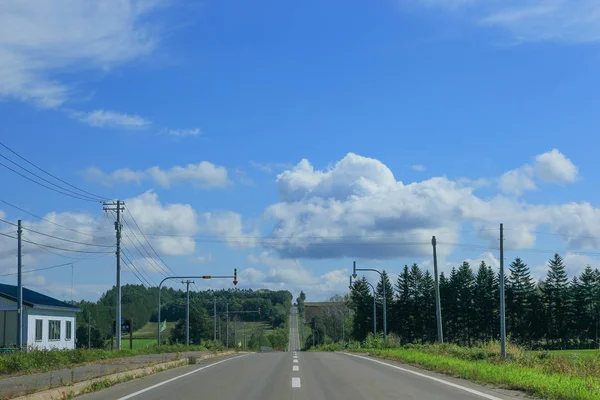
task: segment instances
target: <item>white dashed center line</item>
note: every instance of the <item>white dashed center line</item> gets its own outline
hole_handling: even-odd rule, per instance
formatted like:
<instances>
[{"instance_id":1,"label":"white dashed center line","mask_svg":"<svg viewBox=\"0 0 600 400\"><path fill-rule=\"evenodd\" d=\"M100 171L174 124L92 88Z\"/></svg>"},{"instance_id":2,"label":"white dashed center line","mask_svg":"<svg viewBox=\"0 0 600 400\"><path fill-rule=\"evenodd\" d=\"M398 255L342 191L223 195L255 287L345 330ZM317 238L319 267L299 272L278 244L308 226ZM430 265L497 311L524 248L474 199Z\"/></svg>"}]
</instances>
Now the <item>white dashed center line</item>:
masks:
<instances>
[{"instance_id":1,"label":"white dashed center line","mask_svg":"<svg viewBox=\"0 0 600 400\"><path fill-rule=\"evenodd\" d=\"M301 381L299 377L293 377L292 380L292 388L300 388L301 386Z\"/></svg>"},{"instance_id":2,"label":"white dashed center line","mask_svg":"<svg viewBox=\"0 0 600 400\"><path fill-rule=\"evenodd\" d=\"M299 366L293 366L293 372L299 372Z\"/></svg>"},{"instance_id":3,"label":"white dashed center line","mask_svg":"<svg viewBox=\"0 0 600 400\"><path fill-rule=\"evenodd\" d=\"M295 359L294 358L293 363L298 363L298 361L299 360Z\"/></svg>"}]
</instances>

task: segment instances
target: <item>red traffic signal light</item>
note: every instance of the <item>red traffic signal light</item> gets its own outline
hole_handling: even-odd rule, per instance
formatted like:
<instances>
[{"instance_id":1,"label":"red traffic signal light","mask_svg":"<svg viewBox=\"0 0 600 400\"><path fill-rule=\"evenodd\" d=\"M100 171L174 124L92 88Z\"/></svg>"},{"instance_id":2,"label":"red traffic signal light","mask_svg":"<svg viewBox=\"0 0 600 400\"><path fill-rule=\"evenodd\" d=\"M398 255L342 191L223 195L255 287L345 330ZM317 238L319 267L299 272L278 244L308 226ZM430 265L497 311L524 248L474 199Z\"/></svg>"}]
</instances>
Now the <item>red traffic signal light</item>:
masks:
<instances>
[{"instance_id":1,"label":"red traffic signal light","mask_svg":"<svg viewBox=\"0 0 600 400\"><path fill-rule=\"evenodd\" d=\"M233 284L236 285L237 285L238 281L237 280L237 268L235 268L234 271L234 277Z\"/></svg>"}]
</instances>

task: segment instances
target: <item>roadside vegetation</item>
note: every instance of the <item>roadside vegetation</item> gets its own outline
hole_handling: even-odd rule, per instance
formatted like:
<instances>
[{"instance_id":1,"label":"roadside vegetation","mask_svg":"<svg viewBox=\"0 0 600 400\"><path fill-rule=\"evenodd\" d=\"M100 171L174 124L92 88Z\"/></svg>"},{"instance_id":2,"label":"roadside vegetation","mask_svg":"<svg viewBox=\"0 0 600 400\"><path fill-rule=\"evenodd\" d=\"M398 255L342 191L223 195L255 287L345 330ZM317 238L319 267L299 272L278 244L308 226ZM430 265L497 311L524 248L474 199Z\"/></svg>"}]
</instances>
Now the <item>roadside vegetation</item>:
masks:
<instances>
[{"instance_id":1,"label":"roadside vegetation","mask_svg":"<svg viewBox=\"0 0 600 400\"><path fill-rule=\"evenodd\" d=\"M600 351L572 351L568 352L540 351L529 351L514 345L508 345L508 358L504 359L500 356L498 342L492 341L480 346L466 347L453 344L412 344L400 345L399 340L393 335L389 335L386 342L381 336L375 338L370 333L363 343L351 342L344 346L340 343L331 343L311 349L311 351L348 351L400 362L456 377L509 389L522 391L532 396L549 399L574 400L591 400L600 398Z\"/></svg>"},{"instance_id":2,"label":"roadside vegetation","mask_svg":"<svg viewBox=\"0 0 600 400\"><path fill-rule=\"evenodd\" d=\"M37 373L72 367L92 362L144 355L151 354L178 353L188 351L217 351L222 350L222 345L210 342L206 342L204 346L190 346L188 347L180 345L171 346L167 345L160 346L154 345L131 350L127 349L117 350L91 349L57 350L35 350L21 353L16 352L0 355L0 377L5 377L7 375Z\"/></svg>"}]
</instances>

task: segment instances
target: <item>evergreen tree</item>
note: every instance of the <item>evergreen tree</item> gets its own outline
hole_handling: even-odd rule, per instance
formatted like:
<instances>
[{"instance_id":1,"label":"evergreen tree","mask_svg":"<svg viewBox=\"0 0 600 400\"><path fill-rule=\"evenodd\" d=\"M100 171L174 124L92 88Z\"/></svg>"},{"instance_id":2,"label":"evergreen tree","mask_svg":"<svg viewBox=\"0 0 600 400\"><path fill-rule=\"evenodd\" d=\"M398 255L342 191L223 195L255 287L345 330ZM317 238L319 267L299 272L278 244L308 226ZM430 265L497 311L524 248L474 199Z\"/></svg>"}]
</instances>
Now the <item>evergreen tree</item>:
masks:
<instances>
[{"instance_id":1,"label":"evergreen tree","mask_svg":"<svg viewBox=\"0 0 600 400\"><path fill-rule=\"evenodd\" d=\"M454 282L451 276L451 283L455 288L456 295L457 313L456 325L457 327L457 339L459 343L466 344L470 346L471 342L474 322L474 297L475 279L469 263L464 261L454 275Z\"/></svg>"},{"instance_id":2,"label":"evergreen tree","mask_svg":"<svg viewBox=\"0 0 600 400\"><path fill-rule=\"evenodd\" d=\"M523 343L526 342L529 336L529 328L533 310L532 311L533 296L535 296L535 285L531 277L529 268L520 258L516 258L510 265L510 275L508 279L508 284L511 294L510 299L507 299L506 308L507 332L513 340Z\"/></svg>"},{"instance_id":3,"label":"evergreen tree","mask_svg":"<svg viewBox=\"0 0 600 400\"><path fill-rule=\"evenodd\" d=\"M456 278L452 278L456 275L456 269L453 267L450 274L450 278L446 278L443 272L440 275L439 283L440 289L440 294L442 317L443 315L442 322L445 340L449 342L455 341L456 322L457 316L456 291L453 282Z\"/></svg>"},{"instance_id":4,"label":"evergreen tree","mask_svg":"<svg viewBox=\"0 0 600 400\"><path fill-rule=\"evenodd\" d=\"M569 295L568 280L562 258L556 253L553 258L548 261L548 270L546 279L542 287L542 291L544 295L544 301L547 312L547 337L555 343L556 340L561 340L564 346L567 340L568 326L567 318L568 318Z\"/></svg>"},{"instance_id":5,"label":"evergreen tree","mask_svg":"<svg viewBox=\"0 0 600 400\"><path fill-rule=\"evenodd\" d=\"M387 320L388 324L391 320L390 316L392 312L393 306L393 295L394 297L393 287L385 270L384 270L378 283L376 287L377 303L377 314L378 322L377 320L378 331L380 328L383 332L384 323L383 325L383 301L384 285L385 287L386 308L387 316ZM388 325L388 333L390 329Z\"/></svg>"},{"instance_id":6,"label":"evergreen tree","mask_svg":"<svg viewBox=\"0 0 600 400\"><path fill-rule=\"evenodd\" d=\"M422 313L422 330L424 334L423 340L427 342L435 342L437 335L437 325L435 303L435 282L433 277L429 271L425 271L423 275L421 289Z\"/></svg>"},{"instance_id":7,"label":"evergreen tree","mask_svg":"<svg viewBox=\"0 0 600 400\"><path fill-rule=\"evenodd\" d=\"M412 334L409 329L410 307L409 303L410 293L410 274L408 266L405 266L402 273L398 277L396 285L396 292L395 296L396 300L393 305L393 324L394 330L401 338L402 342L410 342L412 339Z\"/></svg>"},{"instance_id":8,"label":"evergreen tree","mask_svg":"<svg viewBox=\"0 0 600 400\"><path fill-rule=\"evenodd\" d=\"M474 325L475 333L474 338L484 342L490 340L493 335L492 327L496 320L497 304L494 295L494 272L488 267L484 261L481 261L475 280L474 295Z\"/></svg>"},{"instance_id":9,"label":"evergreen tree","mask_svg":"<svg viewBox=\"0 0 600 400\"><path fill-rule=\"evenodd\" d=\"M202 308L198 302L192 302L190 299L190 306L189 337L190 345L200 345L202 339L210 338L212 336L213 328L212 320L209 317L206 309ZM185 343L186 329L186 320L184 318L179 320L171 332L171 343Z\"/></svg>"},{"instance_id":10,"label":"evergreen tree","mask_svg":"<svg viewBox=\"0 0 600 400\"><path fill-rule=\"evenodd\" d=\"M573 303L572 311L573 323L573 330L570 336L577 337L587 348L590 343L590 339L595 339L598 315L596 311L597 309L597 294L599 283L595 274L591 267L588 265L578 278L574 277L571 286L571 296Z\"/></svg>"},{"instance_id":11,"label":"evergreen tree","mask_svg":"<svg viewBox=\"0 0 600 400\"><path fill-rule=\"evenodd\" d=\"M411 341L417 340L422 341L423 339L422 318L423 320L422 284L423 274L416 263L411 266L408 278L409 278L409 312L410 316L408 321L411 333Z\"/></svg>"},{"instance_id":12,"label":"evergreen tree","mask_svg":"<svg viewBox=\"0 0 600 400\"><path fill-rule=\"evenodd\" d=\"M367 283L366 277L361 277L363 278L354 281L350 295L350 306L354 313L352 332L352 336L359 341L363 341L369 332L372 332L373 322L372 312L373 302L373 298L371 294L371 290Z\"/></svg>"}]
</instances>

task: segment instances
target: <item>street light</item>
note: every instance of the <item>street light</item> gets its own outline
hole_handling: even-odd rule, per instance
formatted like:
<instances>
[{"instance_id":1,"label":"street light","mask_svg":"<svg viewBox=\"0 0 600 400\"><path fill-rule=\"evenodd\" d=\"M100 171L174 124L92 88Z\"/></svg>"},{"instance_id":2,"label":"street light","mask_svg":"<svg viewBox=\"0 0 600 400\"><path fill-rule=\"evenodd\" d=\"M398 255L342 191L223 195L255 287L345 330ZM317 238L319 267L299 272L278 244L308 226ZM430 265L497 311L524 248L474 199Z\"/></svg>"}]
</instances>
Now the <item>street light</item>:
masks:
<instances>
[{"instance_id":1,"label":"street light","mask_svg":"<svg viewBox=\"0 0 600 400\"><path fill-rule=\"evenodd\" d=\"M375 338L377 334L376 311L376 297L375 288L372 284L365 280L364 282L372 288L373 294L373 332ZM353 290L351 289L352 281L352 275L350 275L350 290Z\"/></svg>"},{"instance_id":2,"label":"street light","mask_svg":"<svg viewBox=\"0 0 600 400\"><path fill-rule=\"evenodd\" d=\"M166 280L175 279L228 279L233 278L234 285L237 285L237 268L235 268L233 276L213 276L209 275L197 276L169 276L163 279L160 283L158 287L158 320L157 327L158 334L157 336L158 344L160 347L161 341L161 307L161 289L163 284Z\"/></svg>"},{"instance_id":3,"label":"street light","mask_svg":"<svg viewBox=\"0 0 600 400\"><path fill-rule=\"evenodd\" d=\"M353 264L353 277L356 278L356 271L364 271L377 272L380 276L382 284L383 294L383 321L384 341L387 337L387 310L386 303L387 303L386 299L385 282L383 282L383 276L381 272L375 269L362 269L356 268L356 261L354 261Z\"/></svg>"}]
</instances>

